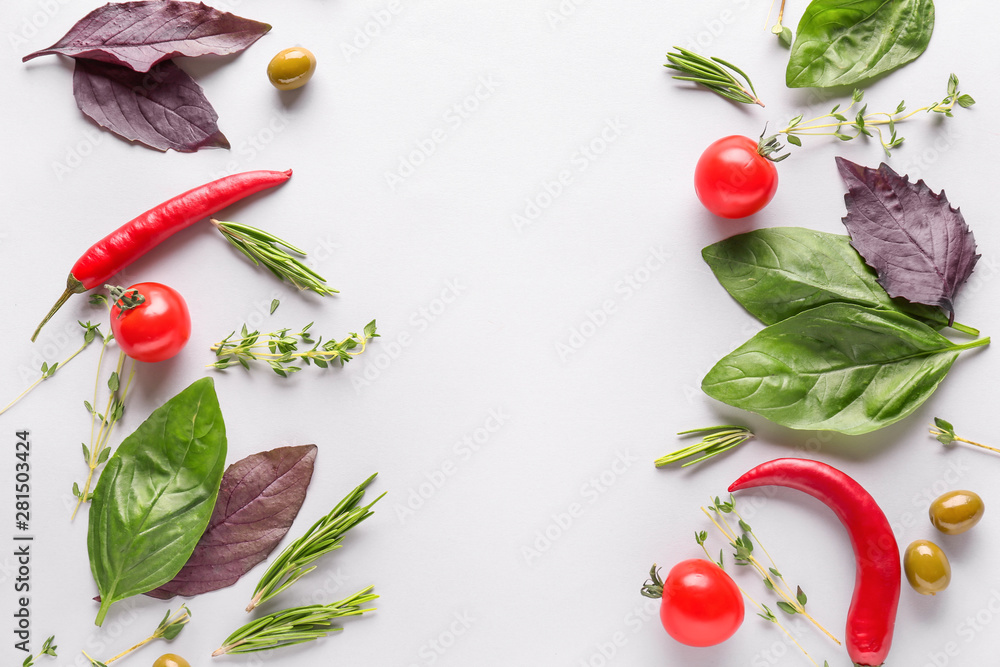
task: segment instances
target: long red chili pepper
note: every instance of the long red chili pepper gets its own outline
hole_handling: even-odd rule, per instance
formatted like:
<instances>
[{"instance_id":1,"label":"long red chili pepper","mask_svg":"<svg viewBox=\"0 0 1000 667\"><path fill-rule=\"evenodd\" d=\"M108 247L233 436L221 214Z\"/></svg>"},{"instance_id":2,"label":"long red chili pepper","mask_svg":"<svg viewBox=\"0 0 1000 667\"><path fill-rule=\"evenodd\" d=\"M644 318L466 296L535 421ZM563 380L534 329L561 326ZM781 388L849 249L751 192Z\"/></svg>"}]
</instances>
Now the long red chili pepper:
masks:
<instances>
[{"instance_id":1,"label":"long red chili pepper","mask_svg":"<svg viewBox=\"0 0 1000 667\"><path fill-rule=\"evenodd\" d=\"M882 665L890 649L901 585L901 572L899 550L891 528L884 514L870 494L853 479L835 468L813 460L786 458L764 463L747 472L729 487L729 492L754 487L772 485L792 488L813 496L831 508L848 531L857 561L855 586L847 620L846 643L849 656L857 667Z\"/></svg>"},{"instance_id":2,"label":"long red chili pepper","mask_svg":"<svg viewBox=\"0 0 1000 667\"><path fill-rule=\"evenodd\" d=\"M197 187L167 201L133 219L96 243L77 260L68 277L66 290L35 330L31 340L35 340L41 328L72 294L84 292L103 284L119 271L173 234L245 197L287 181L291 177L292 171L268 171L258 170L231 175Z\"/></svg>"}]
</instances>

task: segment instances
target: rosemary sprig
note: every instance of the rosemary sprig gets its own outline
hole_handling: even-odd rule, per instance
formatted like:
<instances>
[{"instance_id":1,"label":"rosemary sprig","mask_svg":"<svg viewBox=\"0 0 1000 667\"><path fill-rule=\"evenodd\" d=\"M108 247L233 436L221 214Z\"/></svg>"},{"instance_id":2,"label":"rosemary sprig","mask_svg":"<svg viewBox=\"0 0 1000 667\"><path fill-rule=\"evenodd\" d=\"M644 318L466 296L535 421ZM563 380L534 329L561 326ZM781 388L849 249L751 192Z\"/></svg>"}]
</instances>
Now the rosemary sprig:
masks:
<instances>
[{"instance_id":1,"label":"rosemary sprig","mask_svg":"<svg viewBox=\"0 0 1000 667\"><path fill-rule=\"evenodd\" d=\"M902 144L905 138L897 135L895 126L921 112L941 114L946 117L953 117L952 111L956 104L960 107L967 108L975 104L975 100L969 95L960 93L958 79L954 73L948 79L947 94L941 101L906 112L905 102L901 101L894 112L868 113L865 104L855 114L854 107L863 101L864 92L857 89L853 92L851 104L842 110L838 103L829 113L804 121L802 115L794 117L778 134L784 134L790 144L801 146L801 136L833 136L843 141L848 141L861 136L873 137L872 129L878 134L878 138L887 156L891 155L891 150ZM883 125L888 129L888 139L882 132Z\"/></svg>"},{"instance_id":2,"label":"rosemary sprig","mask_svg":"<svg viewBox=\"0 0 1000 667\"><path fill-rule=\"evenodd\" d=\"M61 362L56 362L50 365L46 362L42 363L40 369L40 376L30 385L0 410L0 416L11 408L31 391L44 381L54 376L56 372L77 356L93 342L99 333L99 324L95 325L89 321L85 323L78 321L78 323L84 330L83 334L84 340L80 347Z\"/></svg>"},{"instance_id":3,"label":"rosemary sprig","mask_svg":"<svg viewBox=\"0 0 1000 667\"><path fill-rule=\"evenodd\" d=\"M91 667L103 667L124 657L145 645L160 638L170 641L177 637L181 632L186 624L191 620L191 611L183 604L172 617L169 610L151 635L142 641L103 662L95 659L83 652L84 656L90 661Z\"/></svg>"},{"instance_id":4,"label":"rosemary sprig","mask_svg":"<svg viewBox=\"0 0 1000 667\"><path fill-rule=\"evenodd\" d=\"M33 667L37 659L44 655L55 657L58 657L56 651L58 647L53 645L54 635L45 640L37 656L30 655L22 662L22 667Z\"/></svg>"},{"instance_id":5,"label":"rosemary sprig","mask_svg":"<svg viewBox=\"0 0 1000 667\"><path fill-rule=\"evenodd\" d=\"M223 646L212 653L213 657L224 655L256 652L313 641L344 628L332 625L334 619L361 615L375 609L361 607L380 596L371 594L374 586L370 586L343 600L324 605L311 605L282 610L249 622L234 632L223 642Z\"/></svg>"},{"instance_id":6,"label":"rosemary sprig","mask_svg":"<svg viewBox=\"0 0 1000 667\"><path fill-rule=\"evenodd\" d=\"M383 497L384 493L366 506L358 507L366 488L377 477L376 472L353 490L332 510L318 521L303 535L287 546L263 575L246 610L248 612L282 592L316 567L307 567L322 556L340 547L345 534L372 514L372 506Z\"/></svg>"},{"instance_id":7,"label":"rosemary sprig","mask_svg":"<svg viewBox=\"0 0 1000 667\"><path fill-rule=\"evenodd\" d=\"M222 222L211 218L211 223L220 231L229 243L250 259L255 266L263 265L280 280L287 280L301 290L311 290L322 296L339 293L327 285L325 279L298 258L307 256L305 251L267 232L251 226L233 222Z\"/></svg>"},{"instance_id":8,"label":"rosemary sprig","mask_svg":"<svg viewBox=\"0 0 1000 667\"><path fill-rule=\"evenodd\" d=\"M298 332L292 333L286 328L262 336L258 330L250 332L244 324L238 340L232 340L236 333L232 333L210 348L219 359L208 368L225 369L237 362L248 370L252 360L266 362L276 374L286 378L291 373L301 371L301 367L292 364L296 361L301 361L306 365L313 363L320 368L327 368L337 361L342 365L364 352L368 340L379 336L376 332L376 323L374 319L364 327L363 334L351 333L341 341L331 340L324 343L321 337L314 340L310 329L314 323L309 323ZM300 343L311 348L299 349Z\"/></svg>"},{"instance_id":9,"label":"rosemary sprig","mask_svg":"<svg viewBox=\"0 0 1000 667\"><path fill-rule=\"evenodd\" d=\"M747 74L731 63L716 57L707 58L692 51L675 46L675 51L666 55L668 62L663 66L680 72L682 75L673 75L672 78L683 81L688 81L702 85L723 97L739 103L764 105L762 101L758 98L751 81ZM737 79L734 73L742 77L744 83Z\"/></svg>"},{"instance_id":10,"label":"rosemary sprig","mask_svg":"<svg viewBox=\"0 0 1000 667\"><path fill-rule=\"evenodd\" d=\"M694 434L705 434L702 440L697 443L673 452L654 461L657 467L665 466L695 455L702 455L695 459L683 463L681 467L686 467L705 460L733 448L754 437L753 433L746 427L727 425L687 430L677 433L678 437Z\"/></svg>"},{"instance_id":11,"label":"rosemary sprig","mask_svg":"<svg viewBox=\"0 0 1000 667\"><path fill-rule=\"evenodd\" d=\"M1000 449L969 440L956 435L954 427L951 423L939 418L934 418L934 426L928 432L945 446L949 446L956 442L961 442L994 452L1000 453Z\"/></svg>"}]
</instances>

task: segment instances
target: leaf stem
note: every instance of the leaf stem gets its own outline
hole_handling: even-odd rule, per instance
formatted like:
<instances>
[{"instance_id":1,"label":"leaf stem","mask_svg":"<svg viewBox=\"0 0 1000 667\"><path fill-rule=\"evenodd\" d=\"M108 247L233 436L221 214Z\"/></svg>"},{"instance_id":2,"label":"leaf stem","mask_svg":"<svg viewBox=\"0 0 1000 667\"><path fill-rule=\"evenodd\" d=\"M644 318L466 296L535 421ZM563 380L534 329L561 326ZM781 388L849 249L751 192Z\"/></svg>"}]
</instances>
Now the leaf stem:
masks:
<instances>
[{"instance_id":1,"label":"leaf stem","mask_svg":"<svg viewBox=\"0 0 1000 667\"><path fill-rule=\"evenodd\" d=\"M45 380L53 377L57 370L63 367L87 348L94 339L95 334L98 330L99 325L91 325L90 321L87 324L79 323L85 330L83 344L65 359L50 366L43 364L41 371L41 375L30 385L5 406L0 411L0 416L7 411Z\"/></svg>"}]
</instances>

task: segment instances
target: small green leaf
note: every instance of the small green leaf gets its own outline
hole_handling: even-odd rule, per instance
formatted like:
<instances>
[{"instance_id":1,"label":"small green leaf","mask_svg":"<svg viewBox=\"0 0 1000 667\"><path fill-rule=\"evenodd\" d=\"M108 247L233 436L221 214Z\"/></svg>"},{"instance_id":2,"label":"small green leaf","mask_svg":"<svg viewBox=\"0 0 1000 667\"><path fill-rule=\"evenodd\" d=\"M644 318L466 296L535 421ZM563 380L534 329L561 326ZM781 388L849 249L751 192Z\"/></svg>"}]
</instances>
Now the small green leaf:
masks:
<instances>
[{"instance_id":1,"label":"small green leaf","mask_svg":"<svg viewBox=\"0 0 1000 667\"><path fill-rule=\"evenodd\" d=\"M780 572L774 567L769 567L769 572L774 576L779 578L783 578Z\"/></svg>"},{"instance_id":2,"label":"small green leaf","mask_svg":"<svg viewBox=\"0 0 1000 667\"><path fill-rule=\"evenodd\" d=\"M738 523L742 531L746 533L751 533L752 530L749 524L742 519L740 519Z\"/></svg>"},{"instance_id":3,"label":"small green leaf","mask_svg":"<svg viewBox=\"0 0 1000 667\"><path fill-rule=\"evenodd\" d=\"M107 383L108 387L111 392L117 392L120 386L120 382L119 377L117 372L112 372L109 378Z\"/></svg>"},{"instance_id":4,"label":"small green leaf","mask_svg":"<svg viewBox=\"0 0 1000 667\"><path fill-rule=\"evenodd\" d=\"M778 35L779 41L783 46L787 47L791 47L793 40L794 36L792 31L788 26L783 26Z\"/></svg>"},{"instance_id":5,"label":"small green leaf","mask_svg":"<svg viewBox=\"0 0 1000 667\"><path fill-rule=\"evenodd\" d=\"M89 463L90 459L90 451L86 444L82 443L80 444L82 444L84 460Z\"/></svg>"},{"instance_id":6,"label":"small green leaf","mask_svg":"<svg viewBox=\"0 0 1000 667\"><path fill-rule=\"evenodd\" d=\"M276 298L272 300L270 307L270 314L273 314L276 310L280 304L280 300Z\"/></svg>"},{"instance_id":7,"label":"small green leaf","mask_svg":"<svg viewBox=\"0 0 1000 667\"><path fill-rule=\"evenodd\" d=\"M974 105L975 101L973 97L967 94L962 94L957 100L958 105L963 108L968 108Z\"/></svg>"},{"instance_id":8,"label":"small green leaf","mask_svg":"<svg viewBox=\"0 0 1000 667\"><path fill-rule=\"evenodd\" d=\"M801 606L805 607L807 600L807 596L799 585L797 588L796 598Z\"/></svg>"},{"instance_id":9,"label":"small green leaf","mask_svg":"<svg viewBox=\"0 0 1000 667\"><path fill-rule=\"evenodd\" d=\"M78 482L74 482L73 485L72 490L73 494L75 497L79 497L81 493Z\"/></svg>"},{"instance_id":10,"label":"small green leaf","mask_svg":"<svg viewBox=\"0 0 1000 667\"><path fill-rule=\"evenodd\" d=\"M108 459L111 451L111 447L107 447L102 450L98 458L98 465L105 463Z\"/></svg>"},{"instance_id":11,"label":"small green leaf","mask_svg":"<svg viewBox=\"0 0 1000 667\"><path fill-rule=\"evenodd\" d=\"M376 321L372 320L371 322L367 324L364 328L364 332L365 338L370 338L379 337L376 331Z\"/></svg>"},{"instance_id":12,"label":"small green leaf","mask_svg":"<svg viewBox=\"0 0 1000 667\"><path fill-rule=\"evenodd\" d=\"M794 615L799 612L790 604L783 600L779 600L776 604L777 604L778 608L790 615Z\"/></svg>"},{"instance_id":13,"label":"small green leaf","mask_svg":"<svg viewBox=\"0 0 1000 667\"><path fill-rule=\"evenodd\" d=\"M801 139L797 136L793 134L788 134L787 139L788 143L796 146L801 147L802 145Z\"/></svg>"}]
</instances>

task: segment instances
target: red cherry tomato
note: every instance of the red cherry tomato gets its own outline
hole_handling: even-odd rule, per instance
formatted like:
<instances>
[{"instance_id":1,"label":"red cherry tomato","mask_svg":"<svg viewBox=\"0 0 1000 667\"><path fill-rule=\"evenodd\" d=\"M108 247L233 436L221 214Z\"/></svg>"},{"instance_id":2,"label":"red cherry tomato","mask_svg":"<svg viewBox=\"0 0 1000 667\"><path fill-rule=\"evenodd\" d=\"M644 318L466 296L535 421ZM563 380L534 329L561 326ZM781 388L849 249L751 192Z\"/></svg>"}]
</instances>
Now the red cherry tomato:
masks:
<instances>
[{"instance_id":1,"label":"red cherry tomato","mask_svg":"<svg viewBox=\"0 0 1000 667\"><path fill-rule=\"evenodd\" d=\"M778 183L778 174L773 162L758 152L758 142L745 136L728 136L713 143L704 151L697 164L695 171L695 190L703 205L716 215L727 218L741 218L754 214L765 206L774 196Z\"/></svg>"},{"instance_id":2,"label":"red cherry tomato","mask_svg":"<svg viewBox=\"0 0 1000 667\"><path fill-rule=\"evenodd\" d=\"M190 337L191 327L190 315L185 301L177 291L161 283L147 282L133 285L126 290L126 296L136 290L145 298L144 302L133 308L122 310L120 300L114 304L111 310L111 329L118 344L124 353L136 361L159 362L175 356L183 347Z\"/></svg>"},{"instance_id":3,"label":"red cherry tomato","mask_svg":"<svg viewBox=\"0 0 1000 667\"><path fill-rule=\"evenodd\" d=\"M728 574L714 563L701 559L691 559L680 562L672 568L664 582L660 613L661 621L665 629L675 640L689 646L704 647L719 644L733 635L743 622L745 610L740 590Z\"/></svg>"}]
</instances>

